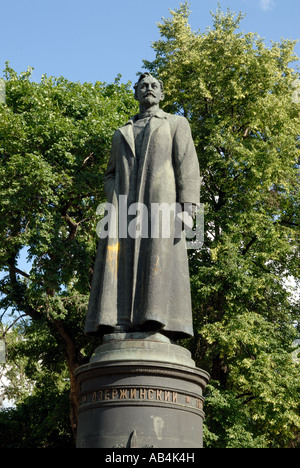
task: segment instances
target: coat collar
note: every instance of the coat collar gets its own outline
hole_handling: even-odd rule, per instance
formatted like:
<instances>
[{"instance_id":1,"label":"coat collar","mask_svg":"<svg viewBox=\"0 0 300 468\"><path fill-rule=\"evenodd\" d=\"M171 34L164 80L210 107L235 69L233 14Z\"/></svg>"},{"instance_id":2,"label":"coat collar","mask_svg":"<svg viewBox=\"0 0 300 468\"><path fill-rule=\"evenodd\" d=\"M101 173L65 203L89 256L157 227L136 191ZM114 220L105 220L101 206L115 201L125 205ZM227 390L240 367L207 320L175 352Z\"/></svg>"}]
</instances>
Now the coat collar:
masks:
<instances>
[{"instance_id":1,"label":"coat collar","mask_svg":"<svg viewBox=\"0 0 300 468\"><path fill-rule=\"evenodd\" d=\"M161 109L160 109L150 118L155 117L161 119L167 119L168 114L166 113ZM139 114L138 114L134 116L125 124L125 126L129 125L133 125L138 119Z\"/></svg>"},{"instance_id":2,"label":"coat collar","mask_svg":"<svg viewBox=\"0 0 300 468\"><path fill-rule=\"evenodd\" d=\"M135 155L135 144L133 130L133 124L138 120L138 115L133 116L125 125L119 129L129 145L131 149L133 154ZM168 115L161 109L159 109L156 114L154 114L150 121L150 124L147 130L147 140L149 140L152 134L162 123L162 119L167 119Z\"/></svg>"}]
</instances>

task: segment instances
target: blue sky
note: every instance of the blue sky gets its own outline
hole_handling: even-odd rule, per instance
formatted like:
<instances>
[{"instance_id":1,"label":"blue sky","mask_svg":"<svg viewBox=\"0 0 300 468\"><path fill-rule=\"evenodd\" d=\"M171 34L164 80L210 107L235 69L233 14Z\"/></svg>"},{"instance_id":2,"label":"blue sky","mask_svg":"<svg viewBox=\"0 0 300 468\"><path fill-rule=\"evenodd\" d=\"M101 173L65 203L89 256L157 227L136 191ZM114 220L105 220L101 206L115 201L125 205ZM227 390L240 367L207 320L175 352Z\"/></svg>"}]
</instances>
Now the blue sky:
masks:
<instances>
[{"instance_id":1,"label":"blue sky","mask_svg":"<svg viewBox=\"0 0 300 468\"><path fill-rule=\"evenodd\" d=\"M135 80L137 72L141 70L143 59L151 60L155 56L150 44L159 38L157 23L164 17L170 17L169 9L177 9L181 0L153 0L149 3L144 0L71 0L0 0L1 33L0 66L3 71L7 59L17 72L25 71L28 66L34 67L33 79L38 82L42 75L63 76L72 81L89 82L102 81L111 83L120 72L123 82ZM223 12L229 7L232 11L246 13L246 18L242 21L241 29L246 32L257 32L268 44L270 40L278 41L282 38L300 39L300 0L219 0ZM190 24L194 30L205 30L212 22L210 10L216 11L218 4L217 0L190 0L191 9ZM295 48L300 57L300 42Z\"/></svg>"}]
</instances>

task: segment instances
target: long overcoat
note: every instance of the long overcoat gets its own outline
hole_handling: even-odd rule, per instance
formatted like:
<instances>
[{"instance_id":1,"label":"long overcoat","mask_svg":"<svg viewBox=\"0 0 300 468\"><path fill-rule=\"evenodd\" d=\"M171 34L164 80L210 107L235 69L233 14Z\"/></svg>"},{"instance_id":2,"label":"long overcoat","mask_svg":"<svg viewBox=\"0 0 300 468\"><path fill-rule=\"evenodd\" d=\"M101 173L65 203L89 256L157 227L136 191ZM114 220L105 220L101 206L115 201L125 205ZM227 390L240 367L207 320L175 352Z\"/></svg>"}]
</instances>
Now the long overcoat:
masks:
<instances>
[{"instance_id":1,"label":"long overcoat","mask_svg":"<svg viewBox=\"0 0 300 468\"><path fill-rule=\"evenodd\" d=\"M154 221L150 214L152 204L165 203L171 205L178 203L189 203L198 204L200 200L200 177L198 160L193 141L189 124L186 118L165 113L160 109L147 125L140 154L136 156L133 125L138 116L133 117L127 124L116 131L113 138L111 154L105 178L105 189L108 201L114 206L114 234L100 240L97 253L85 329L85 333L102 335L110 332L118 325L126 325L128 329L158 329L175 339L193 335L189 271L185 237L183 232L180 238L175 234L174 223L170 218L170 235L153 235L152 229ZM140 203L150 209L139 218L142 223L147 224L145 233L138 236L124 235L124 222L129 227L140 212L128 208L134 203Z\"/></svg>"}]
</instances>

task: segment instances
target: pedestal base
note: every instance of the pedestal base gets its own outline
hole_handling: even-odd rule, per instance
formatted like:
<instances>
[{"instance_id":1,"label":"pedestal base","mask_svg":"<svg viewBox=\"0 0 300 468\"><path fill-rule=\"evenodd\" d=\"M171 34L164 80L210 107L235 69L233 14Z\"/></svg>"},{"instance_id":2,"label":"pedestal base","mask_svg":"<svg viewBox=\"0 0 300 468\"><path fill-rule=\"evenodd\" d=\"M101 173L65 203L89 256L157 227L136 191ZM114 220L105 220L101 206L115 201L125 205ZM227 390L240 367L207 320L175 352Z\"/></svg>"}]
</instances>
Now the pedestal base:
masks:
<instances>
[{"instance_id":1,"label":"pedestal base","mask_svg":"<svg viewBox=\"0 0 300 468\"><path fill-rule=\"evenodd\" d=\"M130 338L120 340L106 338L106 343L98 348L90 364L80 367L77 372L77 378L80 385L80 406L78 412L78 425L77 448L142 448L146 447L161 448L202 448L203 400L202 392L209 380L209 375L204 371L196 368L187 350L170 342L166 337L148 334L147 336L130 336Z\"/></svg>"}]
</instances>

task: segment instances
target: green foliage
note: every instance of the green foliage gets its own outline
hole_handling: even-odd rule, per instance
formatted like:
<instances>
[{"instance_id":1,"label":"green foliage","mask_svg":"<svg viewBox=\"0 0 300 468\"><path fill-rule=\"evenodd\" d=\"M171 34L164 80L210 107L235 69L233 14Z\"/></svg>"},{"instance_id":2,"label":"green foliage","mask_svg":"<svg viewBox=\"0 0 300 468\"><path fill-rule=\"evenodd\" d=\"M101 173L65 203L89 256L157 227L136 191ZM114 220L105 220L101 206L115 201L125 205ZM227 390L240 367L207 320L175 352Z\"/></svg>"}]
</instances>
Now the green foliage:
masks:
<instances>
[{"instance_id":1,"label":"green foliage","mask_svg":"<svg viewBox=\"0 0 300 468\"><path fill-rule=\"evenodd\" d=\"M0 448L64 448L73 447L71 428L69 421L70 409L70 400L69 395L70 391L69 374L65 365L63 353L59 351L57 343L52 336L35 323L28 324L26 321L22 326L15 327L6 334L8 352L7 363L0 368L1 383L5 382L4 396L14 402L14 406L9 408L0 410L0 431L1 435Z\"/></svg>"},{"instance_id":2,"label":"green foliage","mask_svg":"<svg viewBox=\"0 0 300 468\"><path fill-rule=\"evenodd\" d=\"M5 327L0 325L0 335L5 337L5 342L7 351L6 354L6 363L0 364L0 401L2 405L3 400L7 399L17 403L22 401L31 393L33 385L26 375L27 357L23 355L18 355L16 361L14 358L21 342L24 339L23 334L23 328L15 326L9 333L5 333Z\"/></svg>"},{"instance_id":3,"label":"green foliage","mask_svg":"<svg viewBox=\"0 0 300 468\"><path fill-rule=\"evenodd\" d=\"M18 404L16 408L11 408L0 411L0 431L1 435L0 448L73 448L72 436L69 421L69 390L60 393L56 388L49 388L43 393L39 391L34 395L27 397L23 403Z\"/></svg>"},{"instance_id":4,"label":"green foliage","mask_svg":"<svg viewBox=\"0 0 300 468\"><path fill-rule=\"evenodd\" d=\"M244 15L236 15L228 10L225 14L219 9L213 16L213 27L203 32L192 30L189 24L189 5L184 3L159 25L161 38L152 44L157 56L153 62L145 61L145 68L164 81L166 98L164 110L185 115L190 121L198 155L203 183L200 200L205 204L205 244L201 251L192 253L190 261L196 337L188 344L200 366L208 370L212 377L206 401L206 445L210 447L287 447L294 444L300 429L299 406L299 364L293 362L291 355L293 341L299 336L299 302L286 287L286 277L293 277L299 283L299 216L300 210L299 169L300 101L295 98L300 74L291 66L297 59L293 51L295 42L285 40L267 47L259 36L253 33L243 34L238 30Z\"/></svg>"}]
</instances>

